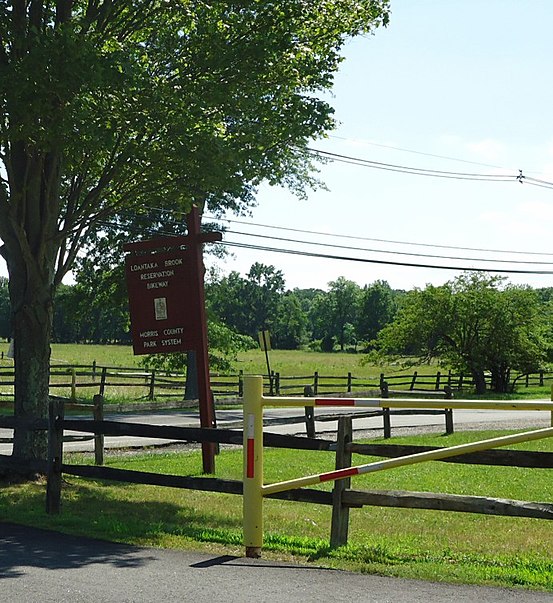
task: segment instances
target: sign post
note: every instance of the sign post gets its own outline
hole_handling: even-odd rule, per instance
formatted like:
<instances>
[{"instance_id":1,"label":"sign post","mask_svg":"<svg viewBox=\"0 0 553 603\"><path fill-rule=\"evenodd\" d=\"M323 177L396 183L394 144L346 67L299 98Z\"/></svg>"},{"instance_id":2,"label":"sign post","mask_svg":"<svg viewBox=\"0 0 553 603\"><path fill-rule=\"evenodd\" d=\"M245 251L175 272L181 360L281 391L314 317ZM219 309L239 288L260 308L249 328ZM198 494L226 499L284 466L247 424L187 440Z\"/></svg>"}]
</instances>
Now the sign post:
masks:
<instances>
[{"instance_id":1,"label":"sign post","mask_svg":"<svg viewBox=\"0 0 553 603\"><path fill-rule=\"evenodd\" d=\"M131 253L125 259L134 355L195 351L197 360L200 420L201 428L215 428L215 416L213 398L210 387L206 314L205 309L204 274L202 243L221 241L221 232L201 233L199 211L194 205L187 217L188 234L184 236L166 237L126 244L123 249ZM214 473L215 444L203 441L202 445L203 473Z\"/></svg>"}]
</instances>

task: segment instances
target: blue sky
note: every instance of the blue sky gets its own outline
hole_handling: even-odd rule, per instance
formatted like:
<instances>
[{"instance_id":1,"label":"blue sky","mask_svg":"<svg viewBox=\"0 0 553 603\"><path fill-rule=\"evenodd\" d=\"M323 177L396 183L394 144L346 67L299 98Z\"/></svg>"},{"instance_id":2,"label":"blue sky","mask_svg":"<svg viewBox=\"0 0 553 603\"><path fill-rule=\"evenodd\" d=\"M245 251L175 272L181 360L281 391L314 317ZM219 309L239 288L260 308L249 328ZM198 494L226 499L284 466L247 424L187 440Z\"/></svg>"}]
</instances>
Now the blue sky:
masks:
<instances>
[{"instance_id":1,"label":"blue sky","mask_svg":"<svg viewBox=\"0 0 553 603\"><path fill-rule=\"evenodd\" d=\"M258 206L246 222L374 239L416 243L411 245L305 235L278 230L273 235L375 249L464 257L464 261L442 260L451 265L553 270L553 190L515 181L520 168L526 176L553 182L553 86L550 74L553 57L553 2L543 0L391 0L392 12L389 26L368 37L353 40L345 47L345 60L337 76L331 100L340 124L327 140L314 142L317 149L372 161L427 169L509 176L510 182L478 182L417 176L338 163L322 165L320 176L329 189L312 192L307 200L299 200L283 189L261 188ZM288 287L322 287L342 275L363 285L383 278L396 288L441 284L460 272L433 269L409 268L318 259L257 251L235 250L234 257L221 268L245 273L254 261L272 264L284 272ZM315 252L359 256L376 259L440 264L441 260L316 247ZM553 275L509 275L509 282L553 287ZM443 246L552 254L542 256L448 249ZM233 230L270 233L269 229L232 223ZM487 264L478 258L524 261L528 264ZM264 244L306 249L296 244L266 240ZM239 239L259 244L259 239Z\"/></svg>"}]
</instances>

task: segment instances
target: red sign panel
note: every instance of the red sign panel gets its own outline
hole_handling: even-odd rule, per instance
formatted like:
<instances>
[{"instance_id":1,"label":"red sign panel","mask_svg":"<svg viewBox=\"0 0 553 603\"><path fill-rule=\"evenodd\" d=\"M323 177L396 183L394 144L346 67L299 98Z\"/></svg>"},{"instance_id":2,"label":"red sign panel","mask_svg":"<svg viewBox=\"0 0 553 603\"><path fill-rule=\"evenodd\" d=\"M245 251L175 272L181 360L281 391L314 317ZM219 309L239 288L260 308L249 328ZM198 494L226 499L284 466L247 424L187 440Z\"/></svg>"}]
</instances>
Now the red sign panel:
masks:
<instances>
[{"instance_id":1,"label":"red sign panel","mask_svg":"<svg viewBox=\"0 0 553 603\"><path fill-rule=\"evenodd\" d=\"M179 249L173 251L136 256L132 254L125 259L127 285L128 289L134 355L177 352L197 349L197 321L193 298L194 294L191 275L191 265L186 251Z\"/></svg>"}]
</instances>

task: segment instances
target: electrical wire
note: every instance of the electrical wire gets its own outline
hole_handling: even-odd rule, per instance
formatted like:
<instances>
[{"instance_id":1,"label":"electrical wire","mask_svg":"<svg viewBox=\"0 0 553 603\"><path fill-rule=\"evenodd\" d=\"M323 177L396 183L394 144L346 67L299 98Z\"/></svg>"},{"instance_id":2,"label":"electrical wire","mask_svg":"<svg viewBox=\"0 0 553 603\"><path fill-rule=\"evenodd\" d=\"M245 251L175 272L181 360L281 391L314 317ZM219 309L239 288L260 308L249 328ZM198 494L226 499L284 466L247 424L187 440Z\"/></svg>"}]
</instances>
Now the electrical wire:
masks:
<instances>
[{"instance_id":1,"label":"electrical wire","mask_svg":"<svg viewBox=\"0 0 553 603\"><path fill-rule=\"evenodd\" d=\"M325 151L308 147L305 149L312 155L317 156L334 161L366 167L422 176L437 177L462 180L498 182L511 182L519 178L518 173L516 176L504 174L486 174L455 172L412 167L394 164L389 164Z\"/></svg>"},{"instance_id":2,"label":"electrical wire","mask_svg":"<svg viewBox=\"0 0 553 603\"><path fill-rule=\"evenodd\" d=\"M553 256L552 252L538 252L480 248L445 245L403 241L339 234L317 231L271 225L227 218L220 218L216 216L208 215L204 216L209 220L246 225L274 230L294 232L305 234L325 236L341 239L376 242L391 244L407 245L421 247L431 247L443 249L494 253L545 256Z\"/></svg>"},{"instance_id":3,"label":"electrical wire","mask_svg":"<svg viewBox=\"0 0 553 603\"><path fill-rule=\"evenodd\" d=\"M504 274L552 275L553 271L512 269L491 269L482 267L468 266L459 266L428 264L412 262L402 262L387 260L382 260L332 254L314 253L316 252L280 248L222 240L214 244L227 247L269 252L324 259L328 259L361 263L365 263L406 267L445 270L482 272ZM151 232L149 236L160 236L169 237L178 236L173 233L161 230L155 232ZM98 223L105 226L118 226L115 222L102 221ZM144 234L143 231L130 227L129 232L135 232L138 234Z\"/></svg>"},{"instance_id":4,"label":"electrical wire","mask_svg":"<svg viewBox=\"0 0 553 603\"><path fill-rule=\"evenodd\" d=\"M417 268L463 271L482 272L509 274L553 275L553 271L542 271L511 269L493 269L478 267L454 266L416 263L408 262L399 262L387 260L381 260L338 255L317 253L305 251L277 248L226 241L222 240L219 244L230 247L250 249L252 250L272 252L317 258L356 262Z\"/></svg>"},{"instance_id":5,"label":"electrical wire","mask_svg":"<svg viewBox=\"0 0 553 603\"><path fill-rule=\"evenodd\" d=\"M304 241L296 239L251 233L231 230L226 233L251 237L260 238L307 245L356 251L361 251L373 253L397 255L416 257L465 261L472 261L498 263L523 264L553 265L553 262L529 260L511 260L484 258L476 258L453 256L417 253L411 252L376 249L365 248L311 241Z\"/></svg>"},{"instance_id":6,"label":"electrical wire","mask_svg":"<svg viewBox=\"0 0 553 603\"><path fill-rule=\"evenodd\" d=\"M351 139L351 138L334 135L330 135L328 138L356 143L360 143L377 147L389 149L424 156L452 161L469 164L498 169L511 169L501 166L468 160L449 156L439 155L396 146L383 144L363 139Z\"/></svg>"}]
</instances>

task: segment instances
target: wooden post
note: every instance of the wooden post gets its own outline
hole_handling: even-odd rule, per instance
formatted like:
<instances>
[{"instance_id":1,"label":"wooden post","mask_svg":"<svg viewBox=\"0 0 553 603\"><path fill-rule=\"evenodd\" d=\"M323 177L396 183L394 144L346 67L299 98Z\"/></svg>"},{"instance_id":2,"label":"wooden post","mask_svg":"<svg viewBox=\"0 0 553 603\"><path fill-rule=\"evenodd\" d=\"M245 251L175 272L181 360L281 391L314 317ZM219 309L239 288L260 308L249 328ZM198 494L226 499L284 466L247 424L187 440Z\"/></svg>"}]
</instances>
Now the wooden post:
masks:
<instances>
[{"instance_id":1,"label":"wooden post","mask_svg":"<svg viewBox=\"0 0 553 603\"><path fill-rule=\"evenodd\" d=\"M539 386L542 387L544 386L544 371L542 370L540 370L539 375Z\"/></svg>"},{"instance_id":2,"label":"wooden post","mask_svg":"<svg viewBox=\"0 0 553 603\"><path fill-rule=\"evenodd\" d=\"M96 374L97 364L95 359L92 364L92 378L94 382L96 378Z\"/></svg>"},{"instance_id":3,"label":"wooden post","mask_svg":"<svg viewBox=\"0 0 553 603\"><path fill-rule=\"evenodd\" d=\"M387 439L391 438L391 431L390 408L385 406L382 410L384 438ZM385 381L381 381L380 385L382 398L389 398L389 384Z\"/></svg>"},{"instance_id":4,"label":"wooden post","mask_svg":"<svg viewBox=\"0 0 553 603\"><path fill-rule=\"evenodd\" d=\"M435 389L436 391L440 389L441 377L441 372L439 371L438 370L436 376L436 380Z\"/></svg>"},{"instance_id":5,"label":"wooden post","mask_svg":"<svg viewBox=\"0 0 553 603\"><path fill-rule=\"evenodd\" d=\"M453 414L453 410L450 408L445 408L445 422L446 434L449 435L454 433ZM450 385L446 385L444 389L445 395L445 399L453 399L453 391Z\"/></svg>"},{"instance_id":6,"label":"wooden post","mask_svg":"<svg viewBox=\"0 0 553 603\"><path fill-rule=\"evenodd\" d=\"M313 389L313 393L316 397L318 394L319 374L317 370L316 371L314 372Z\"/></svg>"},{"instance_id":7,"label":"wooden post","mask_svg":"<svg viewBox=\"0 0 553 603\"><path fill-rule=\"evenodd\" d=\"M275 395L278 396L280 395L280 372L276 372L275 374L274 372L275 386Z\"/></svg>"},{"instance_id":8,"label":"wooden post","mask_svg":"<svg viewBox=\"0 0 553 603\"><path fill-rule=\"evenodd\" d=\"M314 438L316 437L316 433L314 413L314 406L305 406L305 413L306 433L307 437ZM314 397L313 389L310 385L304 386L304 397Z\"/></svg>"},{"instance_id":9,"label":"wooden post","mask_svg":"<svg viewBox=\"0 0 553 603\"><path fill-rule=\"evenodd\" d=\"M61 472L63 453L63 428L62 423L64 416L64 404L63 400L50 400L49 409L48 446L47 477L46 510L47 514L59 514L60 510L61 494Z\"/></svg>"},{"instance_id":10,"label":"wooden post","mask_svg":"<svg viewBox=\"0 0 553 603\"><path fill-rule=\"evenodd\" d=\"M95 434L94 439L95 465L104 465L104 434ZM95 421L102 422L104 419L103 396L96 394L93 398L93 417Z\"/></svg>"},{"instance_id":11,"label":"wooden post","mask_svg":"<svg viewBox=\"0 0 553 603\"><path fill-rule=\"evenodd\" d=\"M417 377L417 371L414 371L410 387L411 392L415 387L415 385Z\"/></svg>"},{"instance_id":12,"label":"wooden post","mask_svg":"<svg viewBox=\"0 0 553 603\"><path fill-rule=\"evenodd\" d=\"M152 368L151 374L149 390L148 396L148 400L153 401L155 396L155 376L156 370Z\"/></svg>"},{"instance_id":13,"label":"wooden post","mask_svg":"<svg viewBox=\"0 0 553 603\"><path fill-rule=\"evenodd\" d=\"M215 418L214 398L211 392L209 366L207 326L205 303L203 248L204 242L221 240L222 236L220 233L201 233L200 215L197 207L193 206L187 217L188 238L190 241L187 247L187 252L193 267L192 272L193 282L192 284L194 312L197 323L197 346L196 350L199 400L200 427L208 429L216 429ZM201 445L202 449L202 464L204 473L213 474L215 470L215 447L213 442L204 441Z\"/></svg>"},{"instance_id":14,"label":"wooden post","mask_svg":"<svg viewBox=\"0 0 553 603\"><path fill-rule=\"evenodd\" d=\"M238 397L243 397L244 393L243 371L242 369L241 369L240 369L238 377Z\"/></svg>"},{"instance_id":15,"label":"wooden post","mask_svg":"<svg viewBox=\"0 0 553 603\"><path fill-rule=\"evenodd\" d=\"M351 393L352 389L352 373L350 372L348 372L347 379L347 392L350 393Z\"/></svg>"},{"instance_id":16,"label":"wooden post","mask_svg":"<svg viewBox=\"0 0 553 603\"><path fill-rule=\"evenodd\" d=\"M351 483L350 477L334 481L330 544L331 548L335 548L346 545L348 538L349 516L349 507L342 505L342 496L344 491L350 487ZM352 456L349 445L352 441L352 417L340 417L338 423L336 461L335 466L336 470L351 467L352 462Z\"/></svg>"},{"instance_id":17,"label":"wooden post","mask_svg":"<svg viewBox=\"0 0 553 603\"><path fill-rule=\"evenodd\" d=\"M99 393L103 398L105 394L105 390L107 375L107 367L103 367L102 369L100 385L99 389Z\"/></svg>"},{"instance_id":18,"label":"wooden post","mask_svg":"<svg viewBox=\"0 0 553 603\"><path fill-rule=\"evenodd\" d=\"M71 400L72 402L76 402L76 369L72 367L71 372Z\"/></svg>"}]
</instances>

